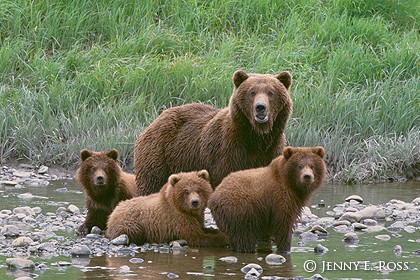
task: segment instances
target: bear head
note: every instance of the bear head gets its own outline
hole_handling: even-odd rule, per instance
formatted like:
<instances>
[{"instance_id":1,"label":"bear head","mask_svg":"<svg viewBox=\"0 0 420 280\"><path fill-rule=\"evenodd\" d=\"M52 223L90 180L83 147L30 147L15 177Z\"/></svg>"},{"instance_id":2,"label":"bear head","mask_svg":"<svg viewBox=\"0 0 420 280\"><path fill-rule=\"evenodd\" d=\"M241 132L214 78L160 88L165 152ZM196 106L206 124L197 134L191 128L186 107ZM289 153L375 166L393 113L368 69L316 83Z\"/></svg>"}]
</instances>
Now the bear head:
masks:
<instances>
[{"instance_id":1,"label":"bear head","mask_svg":"<svg viewBox=\"0 0 420 280\"><path fill-rule=\"evenodd\" d=\"M179 211L201 216L203 213L210 195L213 191L210 184L209 178L209 174L205 169L197 172L191 172L174 174L169 177L168 180L166 192L166 197L169 202L170 200Z\"/></svg>"},{"instance_id":2,"label":"bear head","mask_svg":"<svg viewBox=\"0 0 420 280\"><path fill-rule=\"evenodd\" d=\"M301 196L306 196L311 193L320 186L324 179L326 174L326 166L323 159L325 154L324 148L319 146L317 147L286 147L283 151L283 156L285 161L284 166L284 170L286 173L287 181L297 194Z\"/></svg>"},{"instance_id":3,"label":"bear head","mask_svg":"<svg viewBox=\"0 0 420 280\"><path fill-rule=\"evenodd\" d=\"M245 116L248 121L256 132L260 134L264 134L268 133L277 125L276 121L280 122L283 129L292 111L292 103L289 92L289 89L292 83L292 77L289 72L284 71L277 75L247 73L241 70L237 70L233 76L234 90L230 100L230 113L235 117Z\"/></svg>"},{"instance_id":4,"label":"bear head","mask_svg":"<svg viewBox=\"0 0 420 280\"><path fill-rule=\"evenodd\" d=\"M115 148L108 151L98 152L91 151L83 148L80 153L80 157L82 161L77 171L76 178L78 182L82 185L89 196L93 199L112 194L115 189L117 177L121 169L117 162L118 152Z\"/></svg>"}]
</instances>

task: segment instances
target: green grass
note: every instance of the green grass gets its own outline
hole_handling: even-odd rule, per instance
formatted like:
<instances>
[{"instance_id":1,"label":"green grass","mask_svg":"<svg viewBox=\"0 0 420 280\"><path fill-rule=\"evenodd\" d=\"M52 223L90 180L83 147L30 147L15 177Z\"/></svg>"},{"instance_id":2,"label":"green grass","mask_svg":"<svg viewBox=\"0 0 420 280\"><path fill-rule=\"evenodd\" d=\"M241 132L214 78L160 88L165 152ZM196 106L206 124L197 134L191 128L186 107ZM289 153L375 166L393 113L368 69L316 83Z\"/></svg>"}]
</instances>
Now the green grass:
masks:
<instances>
[{"instance_id":1,"label":"green grass","mask_svg":"<svg viewBox=\"0 0 420 280\"><path fill-rule=\"evenodd\" d=\"M195 1L185 0L137 1L133 0L97 1L46 1L3 0L0 5L0 162L23 160L38 164L60 164L72 169L77 166L80 148L100 150L116 147L120 152L123 165L131 166L134 143L140 133L165 108L192 102L204 102L219 108L226 107L232 91L232 74L237 69L261 73L278 73L283 70L291 71L294 78L291 93L295 105L286 133L288 144L297 146L322 145L326 148L330 180L344 182L367 182L398 178L415 178L420 176L420 85L420 40L419 36L420 6L415 0L396 1L386 0L344 0L322 1L315 0L275 1L262 0L252 1Z\"/></svg>"}]
</instances>

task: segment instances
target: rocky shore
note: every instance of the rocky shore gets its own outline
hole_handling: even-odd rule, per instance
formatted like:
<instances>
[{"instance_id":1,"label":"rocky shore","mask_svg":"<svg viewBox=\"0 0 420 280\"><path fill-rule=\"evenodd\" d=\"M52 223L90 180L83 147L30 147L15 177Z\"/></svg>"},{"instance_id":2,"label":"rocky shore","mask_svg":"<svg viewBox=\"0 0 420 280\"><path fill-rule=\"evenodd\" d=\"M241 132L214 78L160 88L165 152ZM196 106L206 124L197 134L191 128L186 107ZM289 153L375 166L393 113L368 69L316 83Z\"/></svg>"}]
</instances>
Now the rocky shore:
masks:
<instances>
[{"instance_id":1,"label":"rocky shore","mask_svg":"<svg viewBox=\"0 0 420 280\"><path fill-rule=\"evenodd\" d=\"M159 253L174 253L184 249L185 244L181 241L177 241L170 244L146 244L142 246L132 245L124 235L112 240L105 238L100 229L95 228L85 237L79 237L75 234L78 226L83 222L85 215L84 210L74 205L58 206L55 212L46 212L40 207L21 206L10 209L0 209L0 256L6 257L5 263L0 264L11 271L25 271L24 276L16 279L33 279L37 273L50 267L70 266L75 265L69 262L35 262L31 260L36 257L47 260L57 256L65 256L74 258L83 257L96 257L106 255L134 255L139 252L152 251ZM394 199L384 204L376 205L370 205L364 202L362 197L355 194L346 198L342 203L326 208L325 216L319 217L311 213L311 208L326 207L321 204L306 207L293 235L300 240L291 245L295 248L313 242L318 243L312 247L316 254L325 254L329 249L316 241L327 238L329 234L333 233L342 235L342 242L357 244L363 234L373 233L378 240L389 240L393 235L410 234L414 237L413 247L408 249L415 255L420 255L420 238L418 234L420 227L420 197L408 202ZM63 179L72 179L74 174L68 173L58 170L52 170L45 166L35 167L25 165L14 167L0 167L0 190L6 187L12 188L40 186L48 185L52 180ZM243 267L242 272L245 279L257 279L263 272L263 266L255 264L248 264ZM265 260L266 265L280 265L287 261L283 256L275 254L268 254ZM205 219L205 227L216 227L210 212L206 210ZM234 262L227 249L225 262ZM394 249L394 254L401 254L403 249L397 245ZM168 274L167 278L178 278L176 273ZM315 274L313 279L323 279L321 275ZM275 279L268 276L264 276L260 279ZM136 262L138 258L132 258L131 262Z\"/></svg>"}]
</instances>

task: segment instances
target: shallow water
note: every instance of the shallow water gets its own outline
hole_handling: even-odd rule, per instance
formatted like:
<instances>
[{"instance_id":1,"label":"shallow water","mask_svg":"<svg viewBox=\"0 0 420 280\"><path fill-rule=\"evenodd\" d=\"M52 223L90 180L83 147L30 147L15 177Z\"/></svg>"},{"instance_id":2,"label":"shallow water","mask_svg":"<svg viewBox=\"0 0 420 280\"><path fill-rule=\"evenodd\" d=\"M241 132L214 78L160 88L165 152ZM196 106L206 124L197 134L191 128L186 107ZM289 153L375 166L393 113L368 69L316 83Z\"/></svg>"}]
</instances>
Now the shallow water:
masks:
<instances>
[{"instance_id":1,"label":"shallow water","mask_svg":"<svg viewBox=\"0 0 420 280\"><path fill-rule=\"evenodd\" d=\"M177 254L148 251L131 256L83 258L57 257L48 259L30 258L36 262L46 263L46 271L21 272L8 270L5 262L6 256L0 256L0 279L14 279L20 276L27 275L40 279L96 279L169 279L167 273L177 274L180 279L243 279L244 275L240 270L245 264L256 263L262 266L263 270L262 276L271 276L288 277L301 276L308 278L317 273L328 279L346 278L355 279L420 279L420 256L415 254L415 250L420 250L420 220L414 233L402 231L396 234L385 231L378 233L362 233L358 244L350 245L342 242L343 234L328 228L329 235L325 239L301 244L297 236L293 238L292 253L286 257L288 262L279 266L269 266L264 259L269 252L259 252L255 254L235 253L227 249L203 248L186 250ZM323 186L314 194L310 203L312 212L320 217L326 217L326 211L331 210L335 204L343 202L346 197L352 194L360 195L366 204L383 204L394 198L408 202L420 196L420 182L406 182L359 186L327 185ZM83 193L72 180L52 181L48 186L32 188L17 189L12 187L0 187L0 209L12 209L19 206L41 206L43 213L54 212L60 206L67 206L71 203L83 209L84 203ZM326 254L318 255L312 251L318 242L330 249ZM227 256L237 256L238 263L225 263L218 259ZM393 253L393 247L398 244L402 246L403 252L399 257ZM374 237L379 234L388 234L392 238L388 241L381 241ZM20 199L19 194L30 192L35 197L31 199ZM132 264L129 260L134 257L141 258L144 262ZM56 266L59 261L70 263L65 266ZM321 202L326 203L324 208L315 207ZM120 269L123 266L128 266L129 270ZM389 223L383 223L386 227Z\"/></svg>"}]
</instances>

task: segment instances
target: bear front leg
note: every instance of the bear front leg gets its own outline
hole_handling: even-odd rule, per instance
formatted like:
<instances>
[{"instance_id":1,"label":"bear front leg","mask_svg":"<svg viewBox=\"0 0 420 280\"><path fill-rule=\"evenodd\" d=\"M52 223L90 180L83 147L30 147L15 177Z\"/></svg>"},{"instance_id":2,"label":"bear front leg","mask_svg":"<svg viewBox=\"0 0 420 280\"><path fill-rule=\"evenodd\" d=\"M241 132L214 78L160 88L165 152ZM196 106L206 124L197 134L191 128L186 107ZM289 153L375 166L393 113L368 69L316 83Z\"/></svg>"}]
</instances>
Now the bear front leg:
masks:
<instances>
[{"instance_id":1,"label":"bear front leg","mask_svg":"<svg viewBox=\"0 0 420 280\"><path fill-rule=\"evenodd\" d=\"M291 248L292 234L292 230L293 230L292 226L286 226L288 225L278 228L274 234L275 241L277 245L277 252L281 253L282 252L286 253L290 253Z\"/></svg>"},{"instance_id":2,"label":"bear front leg","mask_svg":"<svg viewBox=\"0 0 420 280\"><path fill-rule=\"evenodd\" d=\"M84 224L82 224L79 228L79 234L84 236L90 233L93 226L97 226L98 227L102 230L106 230L106 224L108 217L110 213L109 212L97 209L90 209L92 210L88 210Z\"/></svg>"}]
</instances>

